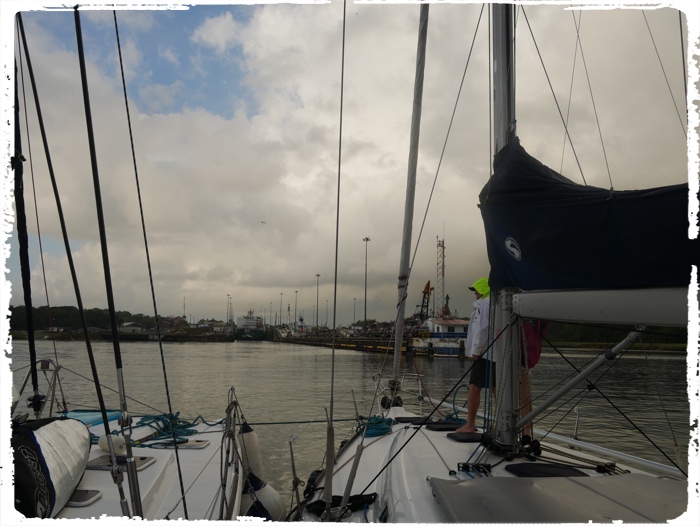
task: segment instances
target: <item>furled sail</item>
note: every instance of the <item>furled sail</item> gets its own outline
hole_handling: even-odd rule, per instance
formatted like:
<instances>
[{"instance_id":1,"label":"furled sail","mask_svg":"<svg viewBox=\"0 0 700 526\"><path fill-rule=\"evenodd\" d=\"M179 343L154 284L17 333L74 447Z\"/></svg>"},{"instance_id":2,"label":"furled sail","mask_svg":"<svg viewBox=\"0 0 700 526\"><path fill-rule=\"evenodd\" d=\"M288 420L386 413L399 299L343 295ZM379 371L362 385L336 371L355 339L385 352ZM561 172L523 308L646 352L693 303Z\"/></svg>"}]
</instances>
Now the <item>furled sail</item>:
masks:
<instances>
[{"instance_id":1,"label":"furled sail","mask_svg":"<svg viewBox=\"0 0 700 526\"><path fill-rule=\"evenodd\" d=\"M639 288L658 287L687 287L690 280L690 269L687 252L688 212L688 185L684 184L641 190L618 191L577 184L544 165L528 154L516 138L497 155L493 175L480 194L480 208L485 227L488 255L491 266L490 283L492 288L515 287L523 290Z\"/></svg>"}]
</instances>

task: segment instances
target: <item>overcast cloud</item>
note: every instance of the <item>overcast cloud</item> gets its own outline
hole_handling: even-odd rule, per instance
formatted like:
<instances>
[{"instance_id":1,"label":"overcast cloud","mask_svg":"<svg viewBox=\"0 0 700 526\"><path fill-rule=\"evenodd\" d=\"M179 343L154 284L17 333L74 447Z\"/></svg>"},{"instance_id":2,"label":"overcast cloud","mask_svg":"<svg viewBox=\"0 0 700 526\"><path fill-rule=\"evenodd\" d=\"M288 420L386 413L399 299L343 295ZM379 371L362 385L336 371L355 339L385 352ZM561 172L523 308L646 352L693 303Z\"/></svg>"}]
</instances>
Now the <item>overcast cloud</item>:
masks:
<instances>
[{"instance_id":1,"label":"overcast cloud","mask_svg":"<svg viewBox=\"0 0 700 526\"><path fill-rule=\"evenodd\" d=\"M147 232L159 314L225 319L228 293L236 316L252 309L287 318L287 306L312 321L319 278L319 322L332 325L334 280L343 4L337 1L321 5L194 6L188 10L137 10L117 12ZM576 57L575 84L568 107L576 38L573 16L580 17L582 44L613 185L617 190L683 183L698 165L689 168L678 12L672 9L649 10L645 17L639 9L569 11L550 2L548 6L528 5L525 10L563 114L569 112L570 132L588 184L608 188L610 184L580 55ZM382 320L394 319L403 215L419 9L417 5L347 4L337 290L338 326L363 318L365 247L367 251L367 317ZM490 174L487 21L485 10L412 272L407 313L412 314L426 280L436 281L437 237L446 244L446 291L458 315L469 315L473 298L466 287L489 270L477 196ZM107 307L73 24L72 12L24 11L23 19L84 304L88 307ZM92 11L81 9L94 126L116 309L153 314L111 11ZM414 230L414 247L438 165L481 5L431 5ZM549 166L561 171L574 181L583 181L569 147L564 148L564 130L523 15L518 21L518 133L525 149ZM23 134L27 207L30 233L34 306L46 305L33 210L31 176L35 182L50 305L75 305L75 301L33 108L29 100L32 158ZM3 290L3 306L23 304L12 220L12 202L7 200L4 213L12 240L5 247L9 284ZM12 68L12 10L2 2L3 71ZM3 75L2 122L11 122L12 83ZM11 126L4 126L7 174L2 193L10 196L12 175L9 166ZM692 40L697 47L698 9L696 2L676 2L689 10ZM658 49L678 111L674 105L654 48ZM34 8L48 3L12 2Z\"/></svg>"}]
</instances>

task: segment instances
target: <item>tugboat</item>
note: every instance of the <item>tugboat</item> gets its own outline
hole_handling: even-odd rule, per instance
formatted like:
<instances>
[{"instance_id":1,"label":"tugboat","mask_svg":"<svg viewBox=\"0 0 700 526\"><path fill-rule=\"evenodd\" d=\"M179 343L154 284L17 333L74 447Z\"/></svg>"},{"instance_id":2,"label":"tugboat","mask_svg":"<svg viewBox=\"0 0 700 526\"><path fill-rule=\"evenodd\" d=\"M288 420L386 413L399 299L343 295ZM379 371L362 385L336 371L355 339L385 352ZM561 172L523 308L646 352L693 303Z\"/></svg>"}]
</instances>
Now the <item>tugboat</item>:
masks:
<instances>
[{"instance_id":1,"label":"tugboat","mask_svg":"<svg viewBox=\"0 0 700 526\"><path fill-rule=\"evenodd\" d=\"M246 315L237 318L237 327L235 335L235 340L254 341L260 341L264 340L265 333L264 326L264 321L262 317L255 315L253 310L249 310Z\"/></svg>"}]
</instances>

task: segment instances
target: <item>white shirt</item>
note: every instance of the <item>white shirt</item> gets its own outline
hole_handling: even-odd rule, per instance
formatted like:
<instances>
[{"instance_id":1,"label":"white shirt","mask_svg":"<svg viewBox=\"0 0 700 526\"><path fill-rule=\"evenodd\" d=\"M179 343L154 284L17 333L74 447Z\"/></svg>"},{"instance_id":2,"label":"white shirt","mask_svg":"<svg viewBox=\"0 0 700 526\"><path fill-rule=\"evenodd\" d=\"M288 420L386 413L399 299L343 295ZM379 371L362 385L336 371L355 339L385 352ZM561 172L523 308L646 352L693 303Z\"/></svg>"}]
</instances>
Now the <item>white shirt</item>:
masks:
<instances>
[{"instance_id":1,"label":"white shirt","mask_svg":"<svg viewBox=\"0 0 700 526\"><path fill-rule=\"evenodd\" d=\"M474 309L471 316L468 331L465 349L465 357L480 356L488 346L490 301L490 297L482 297L473 303ZM485 356L492 353L485 353L483 358L492 359L494 356Z\"/></svg>"}]
</instances>

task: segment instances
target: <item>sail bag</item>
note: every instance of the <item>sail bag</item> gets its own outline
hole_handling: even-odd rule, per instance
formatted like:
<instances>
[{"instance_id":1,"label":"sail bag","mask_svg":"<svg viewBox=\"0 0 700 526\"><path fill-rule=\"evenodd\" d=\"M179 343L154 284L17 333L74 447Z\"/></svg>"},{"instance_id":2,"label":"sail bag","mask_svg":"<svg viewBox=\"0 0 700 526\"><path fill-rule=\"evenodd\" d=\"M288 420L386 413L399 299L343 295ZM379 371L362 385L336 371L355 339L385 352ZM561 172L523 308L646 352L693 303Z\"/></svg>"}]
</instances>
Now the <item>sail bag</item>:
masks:
<instances>
[{"instance_id":1,"label":"sail bag","mask_svg":"<svg viewBox=\"0 0 700 526\"><path fill-rule=\"evenodd\" d=\"M488 256L491 266L489 281L491 288L515 287L525 291L551 290L670 287L687 287L690 281L690 267L688 255L688 184L682 184L644 190L618 191L577 184L544 165L529 155L516 138L496 156L494 174L479 195L480 209L485 227Z\"/></svg>"},{"instance_id":2,"label":"sail bag","mask_svg":"<svg viewBox=\"0 0 700 526\"><path fill-rule=\"evenodd\" d=\"M88 428L79 420L60 418L49 418L13 424L11 443L14 455L15 481L15 509L28 518L48 518L53 517L66 505L85 471L90 451L90 434Z\"/></svg>"}]
</instances>

